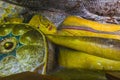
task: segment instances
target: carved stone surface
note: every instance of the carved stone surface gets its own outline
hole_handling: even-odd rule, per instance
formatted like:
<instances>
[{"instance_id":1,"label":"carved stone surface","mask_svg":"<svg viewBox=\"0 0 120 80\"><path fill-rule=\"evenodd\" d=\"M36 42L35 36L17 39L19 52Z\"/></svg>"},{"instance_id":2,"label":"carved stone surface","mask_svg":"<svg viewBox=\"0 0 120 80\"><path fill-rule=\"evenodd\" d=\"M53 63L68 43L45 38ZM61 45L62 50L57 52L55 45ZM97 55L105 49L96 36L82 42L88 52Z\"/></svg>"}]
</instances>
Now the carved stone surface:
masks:
<instances>
[{"instance_id":1,"label":"carved stone surface","mask_svg":"<svg viewBox=\"0 0 120 80\"><path fill-rule=\"evenodd\" d=\"M44 11L48 13L45 13L45 15L50 14L54 14L50 11L52 8L52 12L56 13L56 15L55 16L60 14L57 12L60 10L61 10L60 12L66 13L71 15L75 15L88 19L98 21L104 23L110 23L119 24L120 22L120 0L4 0L7 2L23 6L27 8L32 11L38 11L36 12L40 11L38 12ZM54 19L49 18L51 19L51 21L56 22L52 20L54 20L59 18L57 16L56 18L54 17L52 18ZM54 23L58 25L60 23ZM61 19L64 19L62 16ZM58 20L57 22L59 22ZM65 15L66 17L66 14ZM61 23L61 20L60 21Z\"/></svg>"}]
</instances>

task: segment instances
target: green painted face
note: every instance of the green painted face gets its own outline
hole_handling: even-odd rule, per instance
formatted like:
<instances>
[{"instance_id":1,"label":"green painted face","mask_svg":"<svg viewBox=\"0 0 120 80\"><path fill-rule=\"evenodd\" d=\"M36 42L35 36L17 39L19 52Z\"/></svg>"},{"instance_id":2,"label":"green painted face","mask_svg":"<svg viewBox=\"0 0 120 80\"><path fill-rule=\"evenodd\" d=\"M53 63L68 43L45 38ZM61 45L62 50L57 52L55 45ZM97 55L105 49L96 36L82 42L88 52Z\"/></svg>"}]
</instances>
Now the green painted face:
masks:
<instances>
[{"instance_id":1,"label":"green painted face","mask_svg":"<svg viewBox=\"0 0 120 80\"><path fill-rule=\"evenodd\" d=\"M44 69L46 50L45 38L42 33L36 30L30 26L23 24L2 24L4 25L0 25L0 74L1 76L5 76L9 75L26 71L33 71L37 68L42 66L41 70L39 71L44 74L45 68Z\"/></svg>"}]
</instances>

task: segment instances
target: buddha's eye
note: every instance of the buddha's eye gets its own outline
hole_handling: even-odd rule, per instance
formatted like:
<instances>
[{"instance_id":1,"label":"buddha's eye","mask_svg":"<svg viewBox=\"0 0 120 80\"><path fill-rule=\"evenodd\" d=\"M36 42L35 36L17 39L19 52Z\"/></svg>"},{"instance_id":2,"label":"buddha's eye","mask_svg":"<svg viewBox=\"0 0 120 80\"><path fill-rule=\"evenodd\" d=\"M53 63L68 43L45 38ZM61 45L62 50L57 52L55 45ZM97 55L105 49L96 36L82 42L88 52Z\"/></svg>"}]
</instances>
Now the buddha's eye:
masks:
<instances>
[{"instance_id":1,"label":"buddha's eye","mask_svg":"<svg viewBox=\"0 0 120 80\"><path fill-rule=\"evenodd\" d=\"M16 38L12 37L13 38L6 38L0 42L0 53L6 54L7 53L11 52L16 48L17 42Z\"/></svg>"}]
</instances>

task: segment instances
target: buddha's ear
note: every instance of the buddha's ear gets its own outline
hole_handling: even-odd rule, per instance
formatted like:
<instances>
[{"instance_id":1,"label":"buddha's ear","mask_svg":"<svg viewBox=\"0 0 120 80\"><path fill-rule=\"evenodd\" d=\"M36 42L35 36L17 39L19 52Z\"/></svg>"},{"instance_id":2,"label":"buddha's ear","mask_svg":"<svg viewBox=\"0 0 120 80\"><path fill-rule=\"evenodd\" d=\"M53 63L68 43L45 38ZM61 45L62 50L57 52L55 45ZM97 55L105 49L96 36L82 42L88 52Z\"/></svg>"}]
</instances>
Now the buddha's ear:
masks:
<instances>
[{"instance_id":1,"label":"buddha's ear","mask_svg":"<svg viewBox=\"0 0 120 80\"><path fill-rule=\"evenodd\" d=\"M43 16L39 14L35 15L34 15L31 20L30 19L29 25L33 26L39 30L40 30L45 34L54 34L56 31L57 30L55 25L53 23Z\"/></svg>"}]
</instances>

